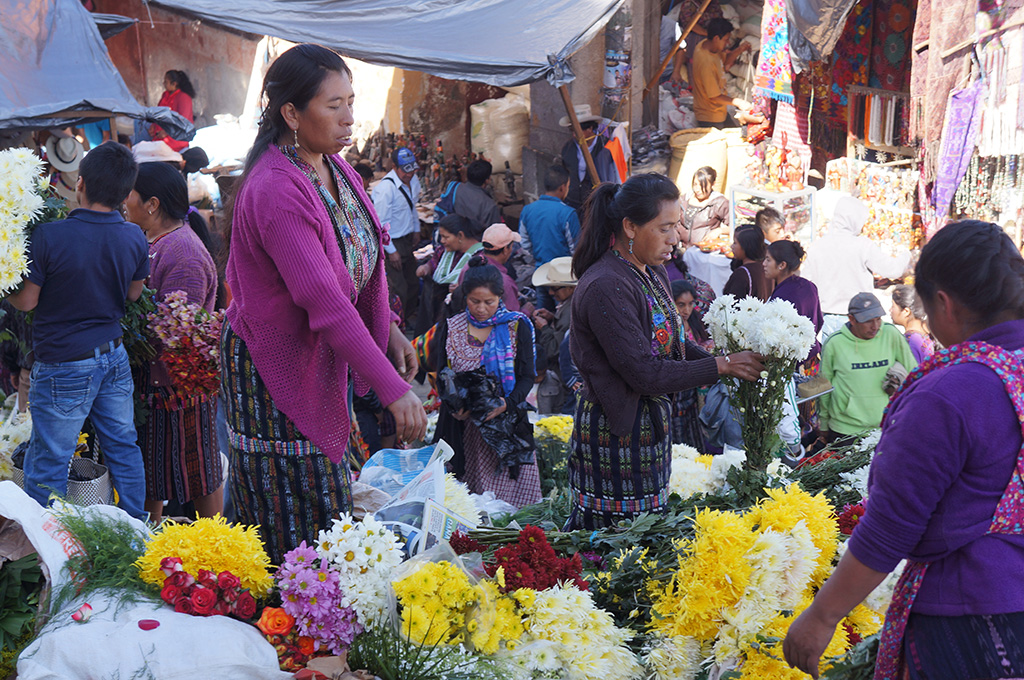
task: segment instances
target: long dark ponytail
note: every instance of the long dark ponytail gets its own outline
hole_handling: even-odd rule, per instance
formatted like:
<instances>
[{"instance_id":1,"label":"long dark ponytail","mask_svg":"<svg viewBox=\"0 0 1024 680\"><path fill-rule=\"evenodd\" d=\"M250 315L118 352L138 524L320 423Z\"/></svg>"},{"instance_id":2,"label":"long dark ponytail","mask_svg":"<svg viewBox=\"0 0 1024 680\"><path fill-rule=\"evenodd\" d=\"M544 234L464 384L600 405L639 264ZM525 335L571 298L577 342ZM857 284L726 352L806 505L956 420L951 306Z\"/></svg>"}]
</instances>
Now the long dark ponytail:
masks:
<instances>
[{"instance_id":1,"label":"long dark ponytail","mask_svg":"<svg viewBox=\"0 0 1024 680\"><path fill-rule=\"evenodd\" d=\"M289 102L302 112L319 91L324 80L330 72L345 73L350 79L352 74L342 57L332 50L316 44L299 44L282 53L270 66L265 76L260 100L265 103L254 143L245 160L245 169L237 186L239 191L251 170L269 146L289 131L280 109Z\"/></svg>"},{"instance_id":2,"label":"long dark ponytail","mask_svg":"<svg viewBox=\"0 0 1024 680\"><path fill-rule=\"evenodd\" d=\"M165 77L177 85L180 90L193 99L197 95L194 87L186 73L180 70L170 70L166 72Z\"/></svg>"},{"instance_id":3,"label":"long dark ponytail","mask_svg":"<svg viewBox=\"0 0 1024 680\"><path fill-rule=\"evenodd\" d=\"M581 237L573 256L572 269L578 279L610 248L612 238L622 233L622 220L627 219L638 225L643 225L656 218L665 201L679 201L679 190L671 180L660 174L648 173L633 176L621 185L602 183L593 190L585 202Z\"/></svg>"}]
</instances>

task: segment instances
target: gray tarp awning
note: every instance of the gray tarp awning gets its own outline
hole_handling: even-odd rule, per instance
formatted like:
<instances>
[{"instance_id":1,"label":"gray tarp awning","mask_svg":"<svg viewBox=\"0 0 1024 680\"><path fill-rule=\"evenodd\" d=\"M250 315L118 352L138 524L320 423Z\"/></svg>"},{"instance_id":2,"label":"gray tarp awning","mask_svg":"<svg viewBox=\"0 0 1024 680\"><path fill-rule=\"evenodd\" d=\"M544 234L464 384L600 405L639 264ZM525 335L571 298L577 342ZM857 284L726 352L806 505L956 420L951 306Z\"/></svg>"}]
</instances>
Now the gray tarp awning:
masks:
<instances>
[{"instance_id":1,"label":"gray tarp awning","mask_svg":"<svg viewBox=\"0 0 1024 680\"><path fill-rule=\"evenodd\" d=\"M102 39L106 40L118 34L137 23L137 19L127 17L115 14L92 13L92 17L99 29Z\"/></svg>"},{"instance_id":2,"label":"gray tarp awning","mask_svg":"<svg viewBox=\"0 0 1024 680\"><path fill-rule=\"evenodd\" d=\"M624 0L229 0L155 0L156 4L241 31L271 36L295 42L316 42L363 61L433 74L441 77L482 82L498 86L514 86L547 78L556 87L574 79L566 59L593 38Z\"/></svg>"},{"instance_id":3,"label":"gray tarp awning","mask_svg":"<svg viewBox=\"0 0 1024 680\"><path fill-rule=\"evenodd\" d=\"M194 126L183 117L165 107L143 108L133 97L110 59L95 21L78 0L0 0L3 18L0 24L0 129L32 129L64 127L95 118L53 115L62 112L104 112L157 122L176 139L191 139L195 132Z\"/></svg>"},{"instance_id":4,"label":"gray tarp awning","mask_svg":"<svg viewBox=\"0 0 1024 680\"><path fill-rule=\"evenodd\" d=\"M787 0L787 7L789 38L793 67L797 73L801 72L809 62L823 59L830 56L843 30L848 15L857 0Z\"/></svg>"}]
</instances>

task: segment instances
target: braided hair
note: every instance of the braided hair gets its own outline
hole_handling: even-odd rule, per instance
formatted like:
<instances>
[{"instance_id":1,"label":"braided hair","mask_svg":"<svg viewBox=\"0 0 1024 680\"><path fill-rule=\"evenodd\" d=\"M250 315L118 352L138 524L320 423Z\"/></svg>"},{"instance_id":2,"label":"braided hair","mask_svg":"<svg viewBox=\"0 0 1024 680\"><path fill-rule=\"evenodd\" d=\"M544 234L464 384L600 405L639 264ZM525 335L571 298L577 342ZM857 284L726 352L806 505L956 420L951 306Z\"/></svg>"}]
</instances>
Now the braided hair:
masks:
<instances>
[{"instance_id":1,"label":"braided hair","mask_svg":"<svg viewBox=\"0 0 1024 680\"><path fill-rule=\"evenodd\" d=\"M939 290L944 291L975 314L979 324L985 327L992 325L1002 318L1024 319L1024 258L1014 245L1011 238L996 224L974 220L963 220L948 224L935 235L923 249L915 270L915 285L918 293L925 301L932 301Z\"/></svg>"}]
</instances>

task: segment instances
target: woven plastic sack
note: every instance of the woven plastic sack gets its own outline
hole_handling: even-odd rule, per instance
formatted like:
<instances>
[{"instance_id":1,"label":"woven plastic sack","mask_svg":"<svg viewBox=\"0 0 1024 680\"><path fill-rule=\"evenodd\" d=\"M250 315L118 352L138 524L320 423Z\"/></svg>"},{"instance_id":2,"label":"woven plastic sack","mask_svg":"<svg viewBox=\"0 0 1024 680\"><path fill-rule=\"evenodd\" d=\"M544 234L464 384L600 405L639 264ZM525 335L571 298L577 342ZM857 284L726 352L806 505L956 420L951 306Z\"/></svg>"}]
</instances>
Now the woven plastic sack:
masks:
<instances>
[{"instance_id":1,"label":"woven plastic sack","mask_svg":"<svg viewBox=\"0 0 1024 680\"><path fill-rule=\"evenodd\" d=\"M674 133L670 139L672 154L668 177L673 180L684 195L692 192L693 175L699 167L710 166L716 170L717 178L713 188L717 191L724 192L728 163L728 153L726 136L719 130L712 128L695 128Z\"/></svg>"},{"instance_id":2,"label":"woven plastic sack","mask_svg":"<svg viewBox=\"0 0 1024 680\"><path fill-rule=\"evenodd\" d=\"M94 612L86 623L74 623L70 615L83 603L76 600L53 614L18 659L17 676L19 680L92 680L96 678L158 678L162 680L213 678L220 680L287 680L294 675L280 671L275 649L254 626L226 616L198 617L175 612L168 606L146 602L135 604L117 601L102 593L95 593L87 599ZM18 523L38 555L52 590L57 591L68 581L65 566L69 554L78 549L76 544L53 516L10 481L0 482L0 515ZM94 505L77 511L126 521L141 534L149 532L145 525L114 506ZM159 623L153 630L143 630L138 623L145 619Z\"/></svg>"}]
</instances>

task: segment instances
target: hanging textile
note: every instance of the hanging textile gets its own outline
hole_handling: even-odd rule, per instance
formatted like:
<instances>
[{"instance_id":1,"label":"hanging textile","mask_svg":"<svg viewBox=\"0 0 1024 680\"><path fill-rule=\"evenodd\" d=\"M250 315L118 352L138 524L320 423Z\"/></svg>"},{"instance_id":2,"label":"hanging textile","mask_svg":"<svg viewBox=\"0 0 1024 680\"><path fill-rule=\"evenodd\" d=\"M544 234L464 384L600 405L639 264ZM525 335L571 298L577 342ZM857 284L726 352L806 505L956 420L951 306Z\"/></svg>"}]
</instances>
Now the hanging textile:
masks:
<instances>
[{"instance_id":1,"label":"hanging textile","mask_svg":"<svg viewBox=\"0 0 1024 680\"><path fill-rule=\"evenodd\" d=\"M794 104L787 102L778 102L772 142L775 146L785 146L792 153L798 154L802 158L804 168L809 168L811 161L811 149L808 143L807 116L806 108L800 112Z\"/></svg>"},{"instance_id":2,"label":"hanging textile","mask_svg":"<svg viewBox=\"0 0 1024 680\"><path fill-rule=\"evenodd\" d=\"M906 60L912 38L914 23L914 13L908 5L908 0L874 0L874 10L872 31L873 37L869 83L871 87L893 91L907 91L910 73L906 66Z\"/></svg>"},{"instance_id":3,"label":"hanging textile","mask_svg":"<svg viewBox=\"0 0 1024 680\"><path fill-rule=\"evenodd\" d=\"M929 60L923 107L922 141L926 147L940 140L943 129L947 103L950 93L967 83L971 65L971 50L967 49L945 58L941 55L948 49L963 42L969 42L975 34L975 4L932 0L931 13ZM935 172L927 165L922 169L927 172Z\"/></svg>"},{"instance_id":4,"label":"hanging textile","mask_svg":"<svg viewBox=\"0 0 1024 680\"><path fill-rule=\"evenodd\" d=\"M966 88L951 95L946 110L946 124L942 137L942 144L938 160L933 197L936 214L941 220L948 213L951 201L958 186L965 176L973 154L980 124L984 90L981 81L977 80Z\"/></svg>"},{"instance_id":5,"label":"hanging textile","mask_svg":"<svg viewBox=\"0 0 1024 680\"><path fill-rule=\"evenodd\" d=\"M872 41L873 0L860 0L851 11L847 19L847 23L836 49L832 72L831 104L829 118L832 124L845 130L848 99L848 88L852 85L867 85Z\"/></svg>"},{"instance_id":6,"label":"hanging textile","mask_svg":"<svg viewBox=\"0 0 1024 680\"><path fill-rule=\"evenodd\" d=\"M787 12L785 0L766 0L762 15L761 34L762 38L761 55L756 78L756 86L770 97L787 102L793 103L792 76L792 68L789 49Z\"/></svg>"},{"instance_id":7,"label":"hanging textile","mask_svg":"<svg viewBox=\"0 0 1024 680\"><path fill-rule=\"evenodd\" d=\"M911 133L914 140L921 140L923 133L923 121L930 48L930 33L932 13L932 0L918 0L914 25L911 54L910 87L912 107L910 119ZM918 51L917 46L925 46Z\"/></svg>"}]
</instances>

